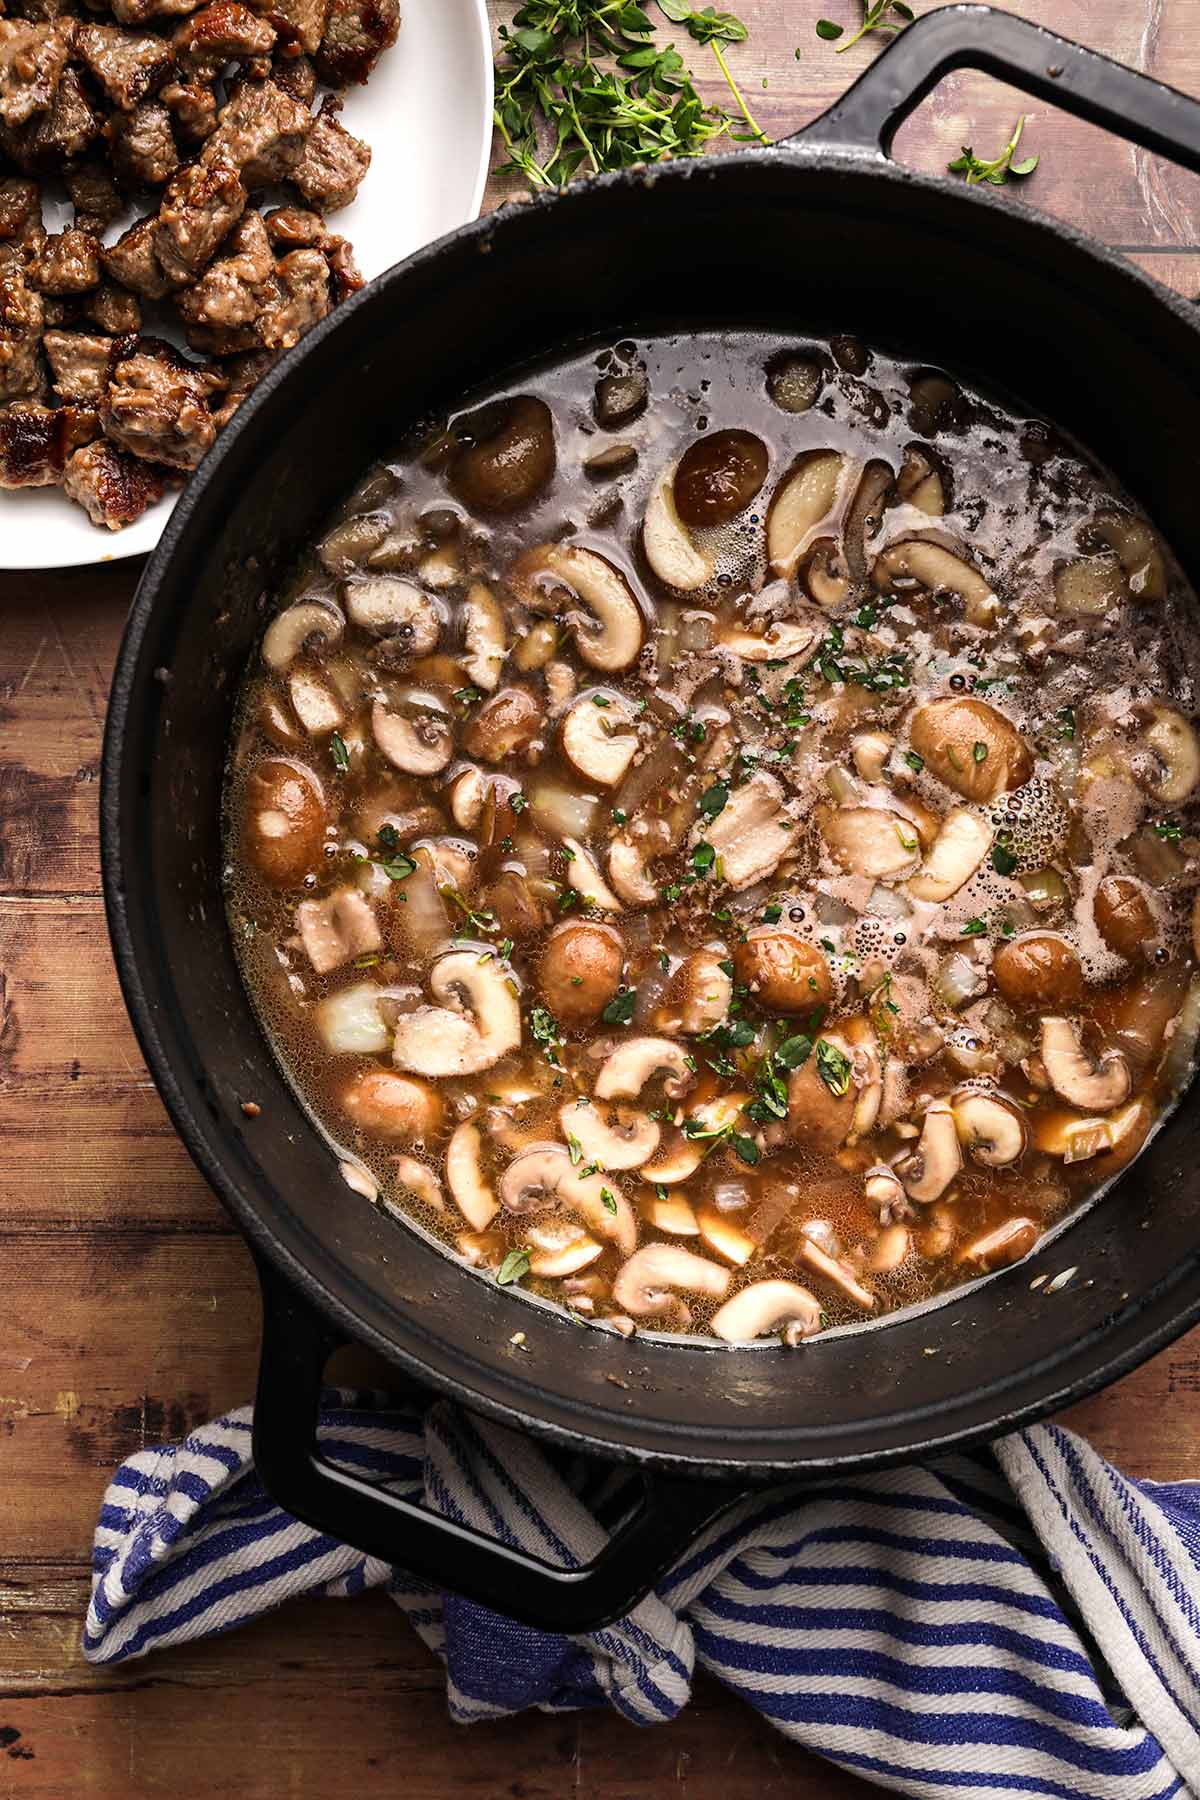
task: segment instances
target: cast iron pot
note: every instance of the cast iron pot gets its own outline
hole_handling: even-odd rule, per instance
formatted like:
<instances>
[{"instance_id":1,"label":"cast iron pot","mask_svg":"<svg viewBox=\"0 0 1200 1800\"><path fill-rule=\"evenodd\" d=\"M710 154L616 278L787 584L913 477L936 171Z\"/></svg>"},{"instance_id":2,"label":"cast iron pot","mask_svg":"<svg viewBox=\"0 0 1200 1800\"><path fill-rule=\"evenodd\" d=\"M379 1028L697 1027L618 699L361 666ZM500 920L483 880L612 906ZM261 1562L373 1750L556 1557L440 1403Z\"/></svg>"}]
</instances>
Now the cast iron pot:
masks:
<instances>
[{"instance_id":1,"label":"cast iron pot","mask_svg":"<svg viewBox=\"0 0 1200 1800\"><path fill-rule=\"evenodd\" d=\"M253 1449L262 1479L281 1504L315 1527L531 1623L576 1630L614 1618L637 1599L735 1493L758 1481L817 1477L915 1458L991 1437L1070 1402L1127 1371L1200 1318L1200 1104L1190 1096L1112 1192L1031 1260L934 1309L784 1353L775 1346L726 1350L618 1337L519 1302L343 1189L324 1143L278 1070L240 984L222 910L220 794L234 698L279 574L372 461L395 445L402 425L504 369L562 346L662 329L760 326L886 334L912 355L1000 382L1095 450L1142 500L1200 588L1200 507L1196 507L1200 332L1192 309L1080 234L1032 214L1011 198L902 172L885 155L894 129L944 73L974 65L1199 170L1200 105L1028 23L983 7L957 6L912 24L834 108L798 137L774 147L602 178L466 227L386 274L327 320L256 392L187 490L143 576L118 663L108 717L103 782L103 869L110 927L124 992L146 1059L183 1140L249 1240L261 1269L266 1319ZM416 1385L559 1444L640 1467L644 1504L591 1566L562 1572L372 1488L317 1457L313 1426L326 1354L345 1340L370 1344ZM1061 1292L1030 1291L1031 1278L1077 1265L1079 1273ZM252 1122L240 1110L246 1095L263 1107Z\"/></svg>"}]
</instances>

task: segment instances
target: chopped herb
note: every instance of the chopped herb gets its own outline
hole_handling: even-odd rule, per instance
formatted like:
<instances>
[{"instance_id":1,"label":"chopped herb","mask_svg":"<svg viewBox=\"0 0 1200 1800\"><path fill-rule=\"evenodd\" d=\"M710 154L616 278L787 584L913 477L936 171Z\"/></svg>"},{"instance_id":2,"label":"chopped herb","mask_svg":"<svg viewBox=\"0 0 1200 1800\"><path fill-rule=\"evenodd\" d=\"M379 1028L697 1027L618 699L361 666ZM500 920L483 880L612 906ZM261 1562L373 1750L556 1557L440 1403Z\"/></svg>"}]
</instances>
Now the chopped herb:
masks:
<instances>
[{"instance_id":1,"label":"chopped herb","mask_svg":"<svg viewBox=\"0 0 1200 1800\"><path fill-rule=\"evenodd\" d=\"M904 754L904 759L907 765L916 773L920 773L924 767L924 759L920 754L910 750Z\"/></svg>"},{"instance_id":2,"label":"chopped herb","mask_svg":"<svg viewBox=\"0 0 1200 1800\"><path fill-rule=\"evenodd\" d=\"M512 938L504 938L500 944L498 950L498 954L501 960L508 960L512 953L514 946Z\"/></svg>"},{"instance_id":3,"label":"chopped herb","mask_svg":"<svg viewBox=\"0 0 1200 1800\"><path fill-rule=\"evenodd\" d=\"M918 848L918 839L914 836L907 836L901 824L897 822L895 826L896 834L902 847L911 852Z\"/></svg>"},{"instance_id":4,"label":"chopped herb","mask_svg":"<svg viewBox=\"0 0 1200 1800\"><path fill-rule=\"evenodd\" d=\"M682 887L677 883L669 883L661 891L660 897L664 903L669 904L677 900L682 892Z\"/></svg>"},{"instance_id":5,"label":"chopped herb","mask_svg":"<svg viewBox=\"0 0 1200 1800\"><path fill-rule=\"evenodd\" d=\"M513 812L519 814L525 810L529 803L526 795L520 790L516 790L509 798L508 804Z\"/></svg>"},{"instance_id":6,"label":"chopped herb","mask_svg":"<svg viewBox=\"0 0 1200 1800\"><path fill-rule=\"evenodd\" d=\"M848 1092L852 1067L850 1060L845 1054L827 1039L821 1038L816 1045L816 1063L818 1075L833 1094L840 1097Z\"/></svg>"},{"instance_id":7,"label":"chopped herb","mask_svg":"<svg viewBox=\"0 0 1200 1800\"><path fill-rule=\"evenodd\" d=\"M976 764L981 764L987 759L988 753L988 746L983 741L975 741L973 745L973 759Z\"/></svg>"},{"instance_id":8,"label":"chopped herb","mask_svg":"<svg viewBox=\"0 0 1200 1800\"><path fill-rule=\"evenodd\" d=\"M1041 158L1036 154L1019 163L1013 162L1012 158L1018 146L1026 121L1026 116L1021 114L1011 137L998 156L991 161L983 161L976 157L971 146L964 146L960 157L948 164L948 172L965 174L967 185L976 185L985 182L995 185L1005 185L1009 176L1023 177L1033 173Z\"/></svg>"},{"instance_id":9,"label":"chopped herb","mask_svg":"<svg viewBox=\"0 0 1200 1800\"><path fill-rule=\"evenodd\" d=\"M722 959L717 963L720 970L732 979L734 972L734 963L729 959Z\"/></svg>"},{"instance_id":10,"label":"chopped herb","mask_svg":"<svg viewBox=\"0 0 1200 1800\"><path fill-rule=\"evenodd\" d=\"M836 948L832 940L827 937L822 937L819 941L820 947L830 954L835 954Z\"/></svg>"},{"instance_id":11,"label":"chopped herb","mask_svg":"<svg viewBox=\"0 0 1200 1800\"><path fill-rule=\"evenodd\" d=\"M628 816L626 812L619 808L612 808L611 815L613 821L619 825L624 824L627 820Z\"/></svg>"},{"instance_id":12,"label":"chopped herb","mask_svg":"<svg viewBox=\"0 0 1200 1800\"><path fill-rule=\"evenodd\" d=\"M578 1166L582 1160L582 1147L577 1137L568 1131L567 1136L567 1142L572 1166Z\"/></svg>"},{"instance_id":13,"label":"chopped herb","mask_svg":"<svg viewBox=\"0 0 1200 1800\"><path fill-rule=\"evenodd\" d=\"M762 918L764 923L771 924L778 922L782 916L782 906L777 903L772 903L763 909Z\"/></svg>"},{"instance_id":14,"label":"chopped herb","mask_svg":"<svg viewBox=\"0 0 1200 1800\"><path fill-rule=\"evenodd\" d=\"M380 961L380 956L378 952L373 952L356 957L353 962L353 967L361 970L377 965Z\"/></svg>"},{"instance_id":15,"label":"chopped herb","mask_svg":"<svg viewBox=\"0 0 1200 1800\"><path fill-rule=\"evenodd\" d=\"M812 1039L804 1034L798 1034L784 1040L774 1052L774 1059L780 1066L789 1071L797 1069L807 1061L812 1051Z\"/></svg>"},{"instance_id":16,"label":"chopped herb","mask_svg":"<svg viewBox=\"0 0 1200 1800\"><path fill-rule=\"evenodd\" d=\"M1073 741L1076 733L1076 725L1074 709L1070 706L1061 707L1056 715L1059 722L1057 734L1061 741Z\"/></svg>"},{"instance_id":17,"label":"chopped herb","mask_svg":"<svg viewBox=\"0 0 1200 1800\"><path fill-rule=\"evenodd\" d=\"M389 823L385 823L380 827L377 837L379 847L386 853L391 853L399 848L399 836L395 827Z\"/></svg>"},{"instance_id":18,"label":"chopped herb","mask_svg":"<svg viewBox=\"0 0 1200 1800\"><path fill-rule=\"evenodd\" d=\"M397 882L405 880L416 870L417 864L413 858L402 852L381 861L379 865L390 880Z\"/></svg>"},{"instance_id":19,"label":"chopped herb","mask_svg":"<svg viewBox=\"0 0 1200 1800\"><path fill-rule=\"evenodd\" d=\"M668 1200L668 1191L666 1186L661 1183L654 1183L654 1192L656 1197L660 1202Z\"/></svg>"},{"instance_id":20,"label":"chopped herb","mask_svg":"<svg viewBox=\"0 0 1200 1800\"><path fill-rule=\"evenodd\" d=\"M632 1019L636 1002L636 993L631 987L621 990L604 1008L601 1015L603 1022L612 1025L627 1025Z\"/></svg>"},{"instance_id":21,"label":"chopped herb","mask_svg":"<svg viewBox=\"0 0 1200 1800\"><path fill-rule=\"evenodd\" d=\"M963 773L964 765L952 746L946 746L946 753L947 759L955 770Z\"/></svg>"},{"instance_id":22,"label":"chopped herb","mask_svg":"<svg viewBox=\"0 0 1200 1800\"><path fill-rule=\"evenodd\" d=\"M757 1144L752 1137L735 1132L730 1132L729 1139L730 1146L742 1162L750 1166L756 1165L760 1159L760 1152Z\"/></svg>"},{"instance_id":23,"label":"chopped herb","mask_svg":"<svg viewBox=\"0 0 1200 1800\"><path fill-rule=\"evenodd\" d=\"M700 840L693 851L692 856L692 866L698 872L705 872L712 867L716 859L716 853L714 847L705 840Z\"/></svg>"},{"instance_id":24,"label":"chopped herb","mask_svg":"<svg viewBox=\"0 0 1200 1800\"><path fill-rule=\"evenodd\" d=\"M606 1211L613 1215L617 1215L618 1207L616 1199L612 1192L606 1186L602 1186L600 1193L602 1203Z\"/></svg>"},{"instance_id":25,"label":"chopped herb","mask_svg":"<svg viewBox=\"0 0 1200 1800\"><path fill-rule=\"evenodd\" d=\"M660 969L665 973L669 972L670 968L670 958L667 952L664 950L660 952L658 959Z\"/></svg>"},{"instance_id":26,"label":"chopped herb","mask_svg":"<svg viewBox=\"0 0 1200 1800\"><path fill-rule=\"evenodd\" d=\"M962 926L961 935L965 937L980 937L987 934L987 924L983 918L976 917L969 920Z\"/></svg>"},{"instance_id":27,"label":"chopped herb","mask_svg":"<svg viewBox=\"0 0 1200 1800\"><path fill-rule=\"evenodd\" d=\"M333 731L330 740L331 753L335 768L340 773L345 773L349 767L349 753L344 740L338 731Z\"/></svg>"},{"instance_id":28,"label":"chopped herb","mask_svg":"<svg viewBox=\"0 0 1200 1800\"><path fill-rule=\"evenodd\" d=\"M461 704L469 706L484 698L482 691L473 686L468 686L454 692L452 697Z\"/></svg>"},{"instance_id":29,"label":"chopped herb","mask_svg":"<svg viewBox=\"0 0 1200 1800\"><path fill-rule=\"evenodd\" d=\"M556 903L560 911L566 911L579 903L581 897L573 887L565 886L557 897Z\"/></svg>"},{"instance_id":30,"label":"chopped herb","mask_svg":"<svg viewBox=\"0 0 1200 1800\"><path fill-rule=\"evenodd\" d=\"M543 1046L550 1064L555 1067L561 1066L557 1051L561 1040L559 1026L553 1015L543 1007L536 1007L531 1010L529 1018L531 1032L535 1040Z\"/></svg>"},{"instance_id":31,"label":"chopped herb","mask_svg":"<svg viewBox=\"0 0 1200 1800\"><path fill-rule=\"evenodd\" d=\"M1155 834L1165 842L1178 843L1182 835L1181 827L1177 822L1161 821L1153 824L1152 828Z\"/></svg>"},{"instance_id":32,"label":"chopped herb","mask_svg":"<svg viewBox=\"0 0 1200 1800\"><path fill-rule=\"evenodd\" d=\"M839 44L837 54L843 53L867 34L876 31L897 33L916 16L904 0L862 0L863 18L860 28L843 43ZM816 23L816 34L825 41L835 41L843 36L845 28L827 19L819 19Z\"/></svg>"},{"instance_id":33,"label":"chopped herb","mask_svg":"<svg viewBox=\"0 0 1200 1800\"><path fill-rule=\"evenodd\" d=\"M526 1247L509 1251L501 1264L496 1278L499 1285L510 1285L521 1281L529 1272L531 1264L530 1252Z\"/></svg>"},{"instance_id":34,"label":"chopped herb","mask_svg":"<svg viewBox=\"0 0 1200 1800\"><path fill-rule=\"evenodd\" d=\"M992 866L997 873L1003 876L1010 876L1017 868L1019 859L1012 848L1011 833L1004 831L999 834L991 855Z\"/></svg>"},{"instance_id":35,"label":"chopped herb","mask_svg":"<svg viewBox=\"0 0 1200 1800\"><path fill-rule=\"evenodd\" d=\"M699 801L699 810L710 819L719 815L729 801L729 785L724 781L716 783L702 794Z\"/></svg>"},{"instance_id":36,"label":"chopped herb","mask_svg":"<svg viewBox=\"0 0 1200 1800\"><path fill-rule=\"evenodd\" d=\"M608 697L598 694L593 694L592 699L593 705L599 708L608 708L611 703Z\"/></svg>"}]
</instances>

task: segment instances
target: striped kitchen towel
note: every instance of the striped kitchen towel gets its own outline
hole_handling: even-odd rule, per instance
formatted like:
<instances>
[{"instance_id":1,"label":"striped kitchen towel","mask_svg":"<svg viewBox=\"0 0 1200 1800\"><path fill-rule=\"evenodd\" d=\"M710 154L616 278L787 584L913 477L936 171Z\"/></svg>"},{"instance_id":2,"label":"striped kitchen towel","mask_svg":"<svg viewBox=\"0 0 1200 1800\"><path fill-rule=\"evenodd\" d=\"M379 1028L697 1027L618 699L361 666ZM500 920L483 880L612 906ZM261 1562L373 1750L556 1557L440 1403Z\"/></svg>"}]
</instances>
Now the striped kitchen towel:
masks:
<instances>
[{"instance_id":1,"label":"striped kitchen towel","mask_svg":"<svg viewBox=\"0 0 1200 1800\"><path fill-rule=\"evenodd\" d=\"M110 1663L232 1628L300 1593L346 1596L383 1585L447 1668L450 1712L468 1724L535 1707L552 1712L608 1703L640 1724L668 1720L685 1704L697 1660L794 1740L883 1787L915 1796L1050 1796L1057 1800L1157 1800L1200 1793L1200 1483L1161 1485L1129 1481L1065 1429L1044 1425L1003 1438L990 1450L807 1488L779 1488L747 1497L711 1526L652 1596L615 1627L571 1638L526 1629L302 1526L267 1498L250 1464L251 1408L242 1408L196 1431L181 1444L138 1452L121 1467L107 1491L95 1536L93 1593L83 1640L89 1661ZM616 1517L623 1477L551 1455L530 1441L440 1402L423 1414L399 1409L382 1394L329 1392L320 1433L327 1457L554 1561L590 1554L600 1519Z\"/></svg>"}]
</instances>

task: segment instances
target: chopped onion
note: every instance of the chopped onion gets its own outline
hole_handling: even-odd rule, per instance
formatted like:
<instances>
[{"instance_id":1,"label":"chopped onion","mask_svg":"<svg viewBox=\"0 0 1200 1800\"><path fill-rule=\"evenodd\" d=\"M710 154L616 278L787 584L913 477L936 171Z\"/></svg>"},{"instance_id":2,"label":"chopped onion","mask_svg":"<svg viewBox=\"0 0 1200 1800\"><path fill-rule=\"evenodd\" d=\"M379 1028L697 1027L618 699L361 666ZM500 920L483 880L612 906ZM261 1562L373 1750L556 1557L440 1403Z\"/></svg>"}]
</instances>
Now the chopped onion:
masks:
<instances>
[{"instance_id":1,"label":"chopped onion","mask_svg":"<svg viewBox=\"0 0 1200 1800\"><path fill-rule=\"evenodd\" d=\"M825 783L834 801L839 805L852 803L858 796L859 790L857 782L847 771L838 765L831 765L825 772Z\"/></svg>"},{"instance_id":2,"label":"chopped onion","mask_svg":"<svg viewBox=\"0 0 1200 1800\"><path fill-rule=\"evenodd\" d=\"M439 891L430 852L424 848L414 851L415 869L400 885L403 902L396 911L413 948L421 959L428 958L447 941L451 934L451 927L445 903Z\"/></svg>"},{"instance_id":3,"label":"chopped onion","mask_svg":"<svg viewBox=\"0 0 1200 1800\"><path fill-rule=\"evenodd\" d=\"M912 916L912 906L905 896L897 890L878 883L873 889L868 901L867 910L870 914L895 921L905 920Z\"/></svg>"},{"instance_id":4,"label":"chopped onion","mask_svg":"<svg viewBox=\"0 0 1200 1800\"><path fill-rule=\"evenodd\" d=\"M591 834L598 804L595 796L580 793L561 784L547 779L538 779L527 790L533 815L539 826L558 838L571 837L586 841Z\"/></svg>"},{"instance_id":5,"label":"chopped onion","mask_svg":"<svg viewBox=\"0 0 1200 1800\"><path fill-rule=\"evenodd\" d=\"M1069 894L1066 883L1058 871L1049 867L1017 875L1017 879L1031 904L1038 908L1068 904Z\"/></svg>"},{"instance_id":6,"label":"chopped onion","mask_svg":"<svg viewBox=\"0 0 1200 1800\"><path fill-rule=\"evenodd\" d=\"M976 963L961 951L952 951L940 962L935 981L936 990L945 1005L955 1011L986 989L986 976Z\"/></svg>"},{"instance_id":7,"label":"chopped onion","mask_svg":"<svg viewBox=\"0 0 1200 1800\"><path fill-rule=\"evenodd\" d=\"M737 1181L725 1181L716 1183L711 1195L712 1203L717 1211L726 1214L742 1210L750 1203L750 1194L745 1184Z\"/></svg>"},{"instance_id":8,"label":"chopped onion","mask_svg":"<svg viewBox=\"0 0 1200 1800\"><path fill-rule=\"evenodd\" d=\"M379 1003L382 990L375 983L364 981L341 989L319 1002L314 1010L315 1021L325 1047L333 1054L380 1054L390 1047L391 1035L381 1013Z\"/></svg>"}]
</instances>

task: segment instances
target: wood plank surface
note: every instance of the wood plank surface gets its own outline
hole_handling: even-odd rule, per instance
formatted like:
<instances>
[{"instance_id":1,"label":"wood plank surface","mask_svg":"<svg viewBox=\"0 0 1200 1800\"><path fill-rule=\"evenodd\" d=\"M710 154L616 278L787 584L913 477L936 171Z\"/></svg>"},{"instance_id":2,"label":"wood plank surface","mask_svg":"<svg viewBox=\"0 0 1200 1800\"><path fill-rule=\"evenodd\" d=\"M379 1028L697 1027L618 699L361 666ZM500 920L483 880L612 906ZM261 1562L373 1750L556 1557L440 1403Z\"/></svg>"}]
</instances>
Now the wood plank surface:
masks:
<instances>
[{"instance_id":1,"label":"wood plank surface","mask_svg":"<svg viewBox=\"0 0 1200 1800\"><path fill-rule=\"evenodd\" d=\"M365 1800L511 1796L513 1800L849 1800L878 1791L795 1750L707 1679L675 1725L645 1733L606 1713L461 1729L448 1724L439 1669L386 1598L301 1603L242 1632L114 1670L91 1670L78 1654L92 1524L107 1475L122 1456L252 1394L260 1315L250 1256L175 1139L125 1021L105 934L98 873L97 778L108 681L137 568L111 563L89 571L0 578L0 1268L0 1800L131 1800L183 1792L203 1800ZM1043 155L1039 173L1007 196L1010 204L1040 207L1125 248L1148 274L1190 296L1200 292L1200 182L972 72L947 79L900 132L897 156L935 173L967 142L992 155L1026 109L1028 145ZM1077 1407L1066 1419L1134 1475L1174 1480L1200 1471L1200 1332L1195 1332L1118 1385ZM840 56L812 33L818 11L850 24L859 0L782 7L777 0L742 0L751 39L729 54L755 115L774 138L813 119L877 53L871 39ZM1194 94L1200 94L1200 23L1193 0L1042 0L1040 21ZM722 89L708 54L674 31L712 96ZM494 23L513 15L509 0L488 0Z\"/></svg>"}]
</instances>

